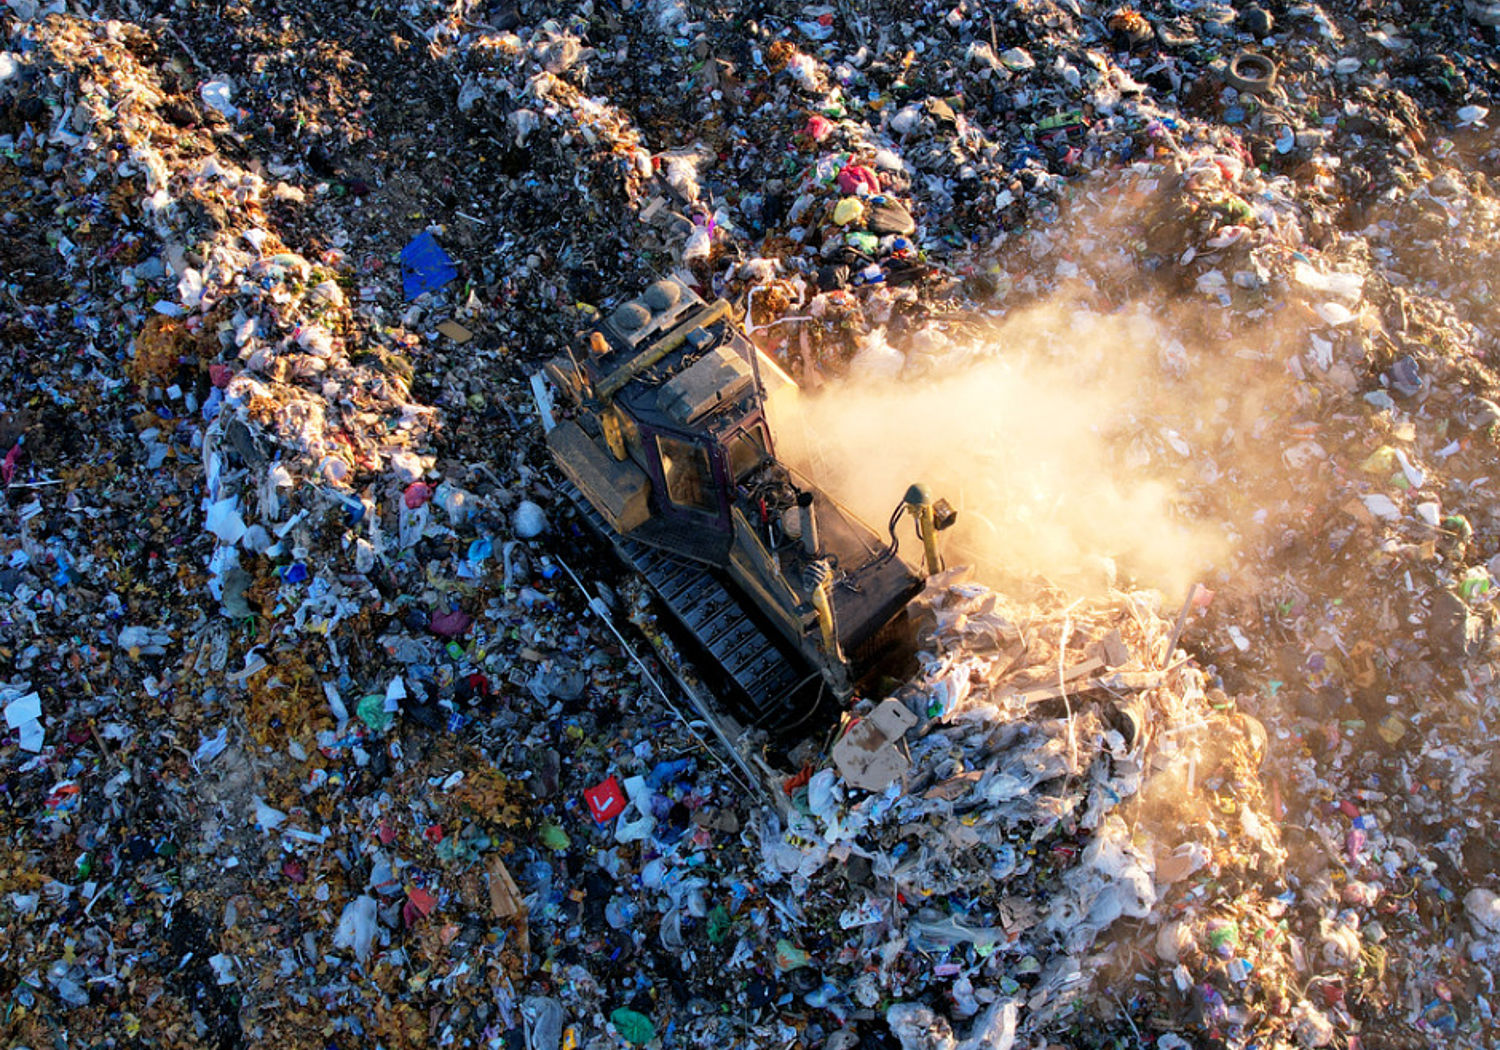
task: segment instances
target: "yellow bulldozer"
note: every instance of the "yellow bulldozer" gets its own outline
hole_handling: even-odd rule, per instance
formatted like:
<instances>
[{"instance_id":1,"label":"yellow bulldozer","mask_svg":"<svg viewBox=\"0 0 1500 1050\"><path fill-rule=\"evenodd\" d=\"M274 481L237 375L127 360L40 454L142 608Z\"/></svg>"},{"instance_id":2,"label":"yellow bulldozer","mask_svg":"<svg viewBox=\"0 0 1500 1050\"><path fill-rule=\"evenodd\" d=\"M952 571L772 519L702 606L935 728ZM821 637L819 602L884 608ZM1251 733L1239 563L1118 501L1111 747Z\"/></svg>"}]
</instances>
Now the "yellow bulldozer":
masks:
<instances>
[{"instance_id":1,"label":"yellow bulldozer","mask_svg":"<svg viewBox=\"0 0 1500 1050\"><path fill-rule=\"evenodd\" d=\"M765 413L768 391L794 381L742 333L726 300L707 304L680 278L658 280L610 313L576 346L549 361L533 382L543 406L546 442L580 511L650 586L720 673L737 717L777 735L808 728L816 713L843 704L876 674L890 670L911 650L904 608L939 565L937 534L954 522L954 510L915 484L895 506L884 538L779 459ZM903 516L911 516L924 549L921 569L909 565L898 552L897 528Z\"/></svg>"}]
</instances>

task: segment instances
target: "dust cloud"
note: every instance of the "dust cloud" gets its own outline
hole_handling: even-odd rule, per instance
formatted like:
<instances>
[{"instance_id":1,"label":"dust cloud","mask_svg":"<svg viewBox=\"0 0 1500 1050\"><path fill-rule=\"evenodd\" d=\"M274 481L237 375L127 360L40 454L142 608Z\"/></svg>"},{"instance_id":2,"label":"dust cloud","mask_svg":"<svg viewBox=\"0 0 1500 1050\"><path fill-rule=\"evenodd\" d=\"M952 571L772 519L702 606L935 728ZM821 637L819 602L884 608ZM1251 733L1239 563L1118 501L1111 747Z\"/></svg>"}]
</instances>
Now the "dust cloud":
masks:
<instances>
[{"instance_id":1,"label":"dust cloud","mask_svg":"<svg viewBox=\"0 0 1500 1050\"><path fill-rule=\"evenodd\" d=\"M1081 305L1053 303L1019 311L992 332L932 340L899 352L879 345L856 356L849 375L813 391L785 390L767 406L780 456L880 530L910 483L920 482L959 509L957 524L942 536L947 564L972 563L983 581L1004 588L1044 580L1079 594L1100 592L1117 581L1149 586L1177 596L1230 553L1226 534L1184 509L1185 482L1201 482L1194 436L1160 406L1189 392L1169 389L1190 354L1165 325L1141 308L1101 315ZM921 550L908 521L899 527L903 553L916 560Z\"/></svg>"}]
</instances>

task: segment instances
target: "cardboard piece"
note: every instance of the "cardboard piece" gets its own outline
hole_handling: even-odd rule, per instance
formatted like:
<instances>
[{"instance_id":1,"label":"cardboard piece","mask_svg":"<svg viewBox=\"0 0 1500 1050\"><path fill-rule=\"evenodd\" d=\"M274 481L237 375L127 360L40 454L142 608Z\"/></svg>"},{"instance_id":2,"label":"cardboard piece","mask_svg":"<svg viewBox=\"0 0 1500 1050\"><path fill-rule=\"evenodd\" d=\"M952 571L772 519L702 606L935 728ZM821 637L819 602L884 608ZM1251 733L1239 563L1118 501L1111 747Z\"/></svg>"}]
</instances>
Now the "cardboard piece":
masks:
<instances>
[{"instance_id":1,"label":"cardboard piece","mask_svg":"<svg viewBox=\"0 0 1500 1050\"><path fill-rule=\"evenodd\" d=\"M438 331L447 338L458 344L464 344L473 338L473 332L464 326L455 321L447 320L438 325Z\"/></svg>"},{"instance_id":2,"label":"cardboard piece","mask_svg":"<svg viewBox=\"0 0 1500 1050\"><path fill-rule=\"evenodd\" d=\"M881 791L910 768L910 760L899 746L905 734L917 721L917 717L898 701L889 698L875 708L869 716L851 726L833 747L832 756L839 773L850 786L869 791Z\"/></svg>"}]
</instances>

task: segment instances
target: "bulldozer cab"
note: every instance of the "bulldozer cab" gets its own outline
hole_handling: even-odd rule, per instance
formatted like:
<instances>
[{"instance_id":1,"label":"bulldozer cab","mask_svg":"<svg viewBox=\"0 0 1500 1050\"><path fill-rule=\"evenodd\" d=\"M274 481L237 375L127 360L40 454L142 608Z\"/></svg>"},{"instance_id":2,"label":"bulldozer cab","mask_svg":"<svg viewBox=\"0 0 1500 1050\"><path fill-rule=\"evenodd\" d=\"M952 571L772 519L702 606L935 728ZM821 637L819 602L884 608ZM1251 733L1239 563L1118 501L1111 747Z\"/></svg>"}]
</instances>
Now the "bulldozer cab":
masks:
<instances>
[{"instance_id":1,"label":"bulldozer cab","mask_svg":"<svg viewBox=\"0 0 1500 1050\"><path fill-rule=\"evenodd\" d=\"M731 512L737 484L771 458L769 433L757 410L750 418L737 421L733 426L699 432L642 426L642 434L649 443L653 489L666 516L689 527L710 529L725 533L732 532Z\"/></svg>"},{"instance_id":2,"label":"bulldozer cab","mask_svg":"<svg viewBox=\"0 0 1500 1050\"><path fill-rule=\"evenodd\" d=\"M685 524L727 532L733 530L730 516L734 485L769 459L769 437L764 423L756 419L723 434L643 429L651 441L654 454L653 485L665 514Z\"/></svg>"},{"instance_id":3,"label":"bulldozer cab","mask_svg":"<svg viewBox=\"0 0 1500 1050\"><path fill-rule=\"evenodd\" d=\"M669 279L652 285L644 295L621 306L590 335L587 354L554 359L548 367L549 377L585 409L548 442L568 446L560 458L575 484L604 512L612 527L637 539L710 564L727 565L734 532L733 509L739 481L773 457L755 351L731 323L726 304L706 304L683 285ZM574 425L591 439L592 449L567 429ZM601 442L613 463L602 462Z\"/></svg>"}]
</instances>

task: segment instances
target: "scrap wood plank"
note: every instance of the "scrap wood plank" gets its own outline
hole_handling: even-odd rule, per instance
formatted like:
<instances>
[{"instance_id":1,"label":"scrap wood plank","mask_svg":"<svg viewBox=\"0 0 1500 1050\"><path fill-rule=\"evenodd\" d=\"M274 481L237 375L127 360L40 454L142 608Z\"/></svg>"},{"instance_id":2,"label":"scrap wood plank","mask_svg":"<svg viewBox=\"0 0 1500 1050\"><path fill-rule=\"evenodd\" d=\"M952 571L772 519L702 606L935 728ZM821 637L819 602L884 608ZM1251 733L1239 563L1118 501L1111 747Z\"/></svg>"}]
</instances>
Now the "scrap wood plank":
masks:
<instances>
[{"instance_id":1,"label":"scrap wood plank","mask_svg":"<svg viewBox=\"0 0 1500 1050\"><path fill-rule=\"evenodd\" d=\"M530 957L530 947L528 913L524 900L508 869L500 857L493 855L487 861L487 878L492 912L496 919L513 919L517 951L522 958Z\"/></svg>"},{"instance_id":2,"label":"scrap wood plank","mask_svg":"<svg viewBox=\"0 0 1500 1050\"><path fill-rule=\"evenodd\" d=\"M1013 698L1029 704L1059 697L1063 695L1066 684L1105 667L1104 659L1094 657L1066 669L1061 676L1061 683L1054 679L1053 684L1034 686L1008 694L1006 699ZM1078 690L1067 690L1072 693Z\"/></svg>"},{"instance_id":3,"label":"scrap wood plank","mask_svg":"<svg viewBox=\"0 0 1500 1050\"><path fill-rule=\"evenodd\" d=\"M1142 691L1155 688L1161 685L1167 675L1167 671L1116 671L1111 674L1102 677L1097 680L1098 687L1109 689L1115 691Z\"/></svg>"},{"instance_id":4,"label":"scrap wood plank","mask_svg":"<svg viewBox=\"0 0 1500 1050\"><path fill-rule=\"evenodd\" d=\"M958 774L933 786L924 793L923 798L927 800L941 800L950 801L955 800L967 792L983 775L982 770L970 770Z\"/></svg>"},{"instance_id":5,"label":"scrap wood plank","mask_svg":"<svg viewBox=\"0 0 1500 1050\"><path fill-rule=\"evenodd\" d=\"M1077 681L1081 676L1106 667L1105 662L1096 658L1066 671L1061 685L1036 686L1009 694L1006 698L1019 700L1027 705L1059 698L1066 692L1073 695L1104 689L1116 692L1129 691L1143 691L1160 686L1165 676L1164 671L1119 671L1082 681Z\"/></svg>"},{"instance_id":6,"label":"scrap wood plank","mask_svg":"<svg viewBox=\"0 0 1500 1050\"><path fill-rule=\"evenodd\" d=\"M453 342L460 344L466 343L472 339L474 333L466 327L453 320L446 320L438 325L438 331Z\"/></svg>"},{"instance_id":7,"label":"scrap wood plank","mask_svg":"<svg viewBox=\"0 0 1500 1050\"><path fill-rule=\"evenodd\" d=\"M518 888L501 857L492 855L487 863L489 897L493 915L499 919L508 919L519 915L524 923L526 916L526 908Z\"/></svg>"},{"instance_id":8,"label":"scrap wood plank","mask_svg":"<svg viewBox=\"0 0 1500 1050\"><path fill-rule=\"evenodd\" d=\"M1099 642L1106 668L1115 668L1123 666L1131 660L1131 653L1118 629L1111 629Z\"/></svg>"}]
</instances>

